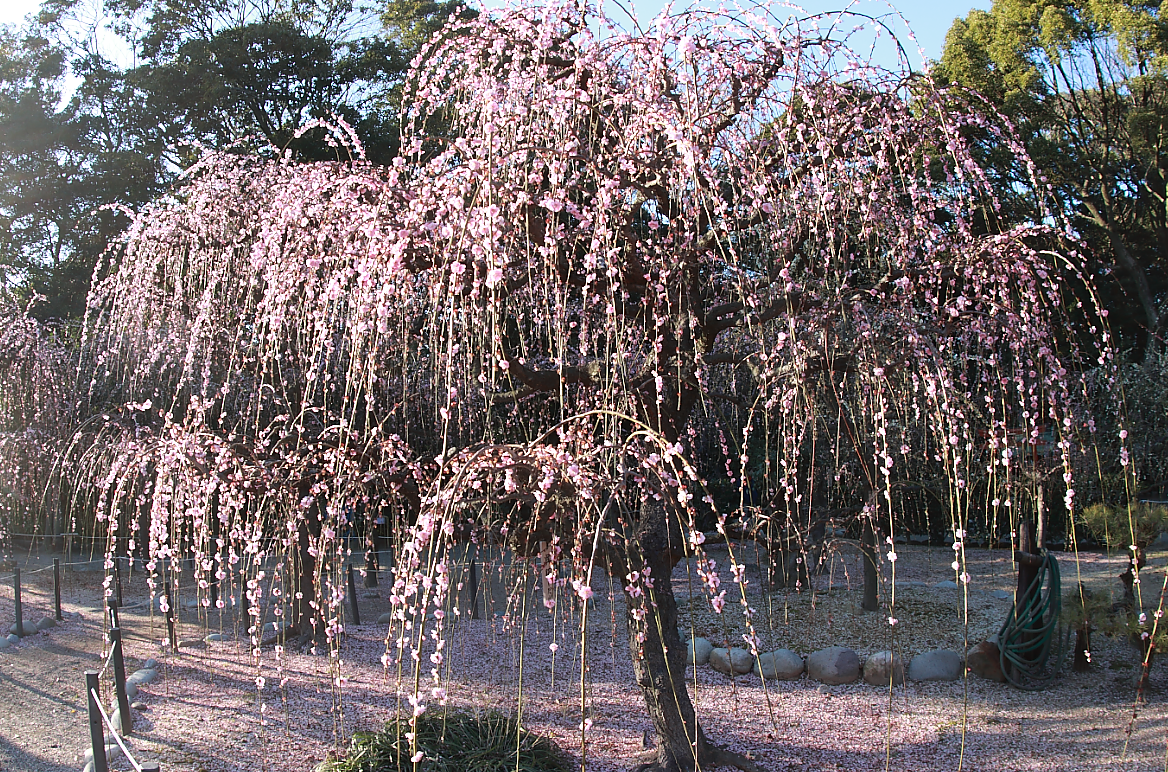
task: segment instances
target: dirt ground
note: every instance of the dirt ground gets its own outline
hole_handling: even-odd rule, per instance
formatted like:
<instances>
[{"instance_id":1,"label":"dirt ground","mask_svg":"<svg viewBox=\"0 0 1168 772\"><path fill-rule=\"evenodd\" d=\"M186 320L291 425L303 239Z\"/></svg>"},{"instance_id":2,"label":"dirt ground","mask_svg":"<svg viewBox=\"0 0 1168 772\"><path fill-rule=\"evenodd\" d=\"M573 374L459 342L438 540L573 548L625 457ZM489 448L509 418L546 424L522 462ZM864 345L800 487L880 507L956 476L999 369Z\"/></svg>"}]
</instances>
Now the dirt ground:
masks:
<instances>
[{"instance_id":1,"label":"dirt ground","mask_svg":"<svg viewBox=\"0 0 1168 772\"><path fill-rule=\"evenodd\" d=\"M1147 702L1136 705L1132 685L1136 655L1129 643L1096 635L1091 673L1066 673L1044 692L1027 692L974 678L951 683L914 683L892 690L859 684L827 687L807 679L766 685L752 675L731 679L704 667L686 675L709 736L754 758L765 770L981 770L1148 770L1168 767L1168 665L1156 660ZM375 621L388 607L386 587L358 591L363 625L349 625L340 658L264 651L257 662L234 614L181 612L179 638L197 641L197 646L170 653L162 616L151 612L145 578L137 573L125 582L122 620L129 673L150 657L158 658L160 678L140 692L130 750L139 761L160 761L164 770L305 772L344 747L354 730L377 728L397 710L399 696L411 692L409 674L381 665L387 628ZM580 720L588 719L586 760L589 770L624 769L640 749L648 722L632 678L623 629L623 602L609 602L602 579L583 639L588 660L581 706L580 619L552 618L539 607L522 625L495 615L453 623L442 683L452 705L522 711L523 723L554 738L580 764ZM785 646L806 655L823 645L849 645L863 656L890 647L907 657L934 648L965 649L996 630L1009 609L1013 574L1008 552L969 551L969 592L934 585L954 578L949 549L899 546L893 612L902 620L894 632L887 623L888 612L860 613L860 578L855 557L841 551L813 583L814 591L748 594L764 650ZM0 770L7 772L79 770L88 739L83 671L103 668L102 572L92 571L63 571L64 622L0 652ZM682 563L672 577L686 625L718 644L735 641L744 629L740 610L714 615L696 587L691 565ZM1117 595L1123 556L1059 554L1065 588L1079 581L1103 595ZM52 555L22 553L24 617L31 624L52 612ZM1168 553L1153 553L1142 585L1149 613L1161 600ZM11 574L0 571L0 622L6 628L14 620ZM710 550L730 581L725 546ZM103 673L103 698L112 695L112 674ZM202 643L207 633L222 633L226 641ZM881 593L884 603L893 600L890 582ZM112 769L131 769L123 758Z\"/></svg>"}]
</instances>

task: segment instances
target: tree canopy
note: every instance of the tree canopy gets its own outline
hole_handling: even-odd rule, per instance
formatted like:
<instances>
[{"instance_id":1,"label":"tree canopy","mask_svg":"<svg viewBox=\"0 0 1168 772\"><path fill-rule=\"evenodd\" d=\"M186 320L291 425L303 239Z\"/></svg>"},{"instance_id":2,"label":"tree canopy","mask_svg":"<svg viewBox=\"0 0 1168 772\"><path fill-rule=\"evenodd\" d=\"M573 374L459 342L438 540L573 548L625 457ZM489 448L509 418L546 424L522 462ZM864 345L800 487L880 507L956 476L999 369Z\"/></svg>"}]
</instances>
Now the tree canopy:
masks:
<instances>
[{"instance_id":1,"label":"tree canopy","mask_svg":"<svg viewBox=\"0 0 1168 772\"><path fill-rule=\"evenodd\" d=\"M507 544L520 557L542 552L582 602L592 594L593 567L606 569L624 587L630 652L660 742L646 770L751 764L706 739L688 696L670 572L685 556L702 555L707 532L749 534L781 553L832 517L875 540L893 535L897 489L926 475L935 480L959 548L973 517L1041 517L1049 505L1033 488L1038 443L1052 437L1040 463L1063 470L1062 508L1072 512L1085 370L1110 365L1106 328L1074 260L1047 249L1067 236L1040 183L1019 172L1008 194L1028 196L1038 216L1022 225L1000 217L1003 195L971 151L969 136L989 136L1017 157L1010 169L1032 168L1008 124L963 107L965 96L922 78L860 66L812 24L780 25L767 11L666 13L632 33L591 7L557 3L519 7L460 21L430 42L405 83L401 153L385 166L364 159L360 134L342 119L316 123L350 159L316 162L275 147L253 153L210 153L189 169L174 193L145 207L99 267L84 344L89 410L104 417L85 425L66 473L98 481L95 508L114 536L137 541L153 561L192 553L196 580L222 575L242 557L291 556L276 572L299 577L290 622L311 640L339 641L335 567L345 527L385 510L397 517L400 545L392 593L399 633L389 636L385 661L414 669L414 716L438 690L445 620L420 621L419 610L443 611L455 543ZM704 566L699 574L714 610L746 599L744 573L730 589ZM737 505L711 495L714 473L738 489ZM254 578L247 584L253 610L264 590ZM753 628L745 642L757 656L761 639ZM757 506L740 506L757 485Z\"/></svg>"}]
</instances>

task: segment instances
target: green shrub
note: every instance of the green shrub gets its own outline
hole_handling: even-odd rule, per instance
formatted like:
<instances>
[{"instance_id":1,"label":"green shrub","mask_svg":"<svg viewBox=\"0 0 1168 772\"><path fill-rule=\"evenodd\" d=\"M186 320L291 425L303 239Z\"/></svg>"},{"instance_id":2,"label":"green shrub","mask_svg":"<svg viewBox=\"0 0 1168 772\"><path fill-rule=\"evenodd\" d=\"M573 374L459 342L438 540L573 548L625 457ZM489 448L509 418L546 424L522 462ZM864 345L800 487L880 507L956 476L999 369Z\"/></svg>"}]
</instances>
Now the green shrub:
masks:
<instances>
[{"instance_id":1,"label":"green shrub","mask_svg":"<svg viewBox=\"0 0 1168 772\"><path fill-rule=\"evenodd\" d=\"M343 759L325 762L316 768L320 772L566 772L566 759L554 742L520 727L514 719L494 712L480 713L453 710L423 714L417 720L415 750L405 735L410 730L406 720L388 722L380 732L359 732L354 735L348 753ZM416 765L410 761L415 751L423 752L424 758Z\"/></svg>"},{"instance_id":2,"label":"green shrub","mask_svg":"<svg viewBox=\"0 0 1168 772\"><path fill-rule=\"evenodd\" d=\"M1168 529L1168 507L1138 503L1130 506L1130 518L1128 507L1113 508L1102 504L1096 504L1086 507L1082 512L1081 518L1097 539L1113 548L1123 548L1133 543L1132 539L1133 527L1135 536L1134 543L1142 549L1152 542L1163 531Z\"/></svg>"}]
</instances>

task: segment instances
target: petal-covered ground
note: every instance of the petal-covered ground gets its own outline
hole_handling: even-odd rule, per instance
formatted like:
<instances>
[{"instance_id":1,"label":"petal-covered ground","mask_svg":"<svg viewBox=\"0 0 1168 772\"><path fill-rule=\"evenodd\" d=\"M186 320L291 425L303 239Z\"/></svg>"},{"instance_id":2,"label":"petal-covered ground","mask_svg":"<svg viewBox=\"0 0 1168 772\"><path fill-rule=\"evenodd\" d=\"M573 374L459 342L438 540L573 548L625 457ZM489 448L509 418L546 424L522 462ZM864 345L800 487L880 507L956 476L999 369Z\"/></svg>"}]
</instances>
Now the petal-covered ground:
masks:
<instances>
[{"instance_id":1,"label":"petal-covered ground","mask_svg":"<svg viewBox=\"0 0 1168 772\"><path fill-rule=\"evenodd\" d=\"M751 674L731 680L705 666L685 673L708 736L754 758L764 770L1139 770L1165 768L1168 719L1164 698L1168 675L1161 661L1152 668L1155 688L1141 706L1134 703L1135 650L1127 642L1095 635L1092 672L1066 674L1045 692L1026 692L975 678L951 683L912 683L892 691L861 684L828 687L809 680L765 684ZM263 652L257 665L246 635L238 635L231 615L202 620L186 608L181 638L197 638L220 630L229 640L167 653L163 620L149 615L140 574L127 585L123 617L130 671L148 657L158 657L161 677L141 690L131 751L140 760L158 760L164 770L304 772L345 745L354 730L380 727L413 690L412 659L382 667L387 627L374 622L388 607L385 588L359 591L364 625L350 626L339 656ZM588 612L585 696L581 702L579 609L555 619L535 601L524 623L488 613L489 619L450 621L440 683L432 684L428 647L422 653L421 683L429 711L442 709L432 687L444 688L448 705L522 713L523 724L553 737L579 763L583 752L588 770L623 770L641 750L649 723L633 677L623 629L623 603L609 603L606 581L598 577L596 603ZM762 593L748 584L746 601L757 609L754 626L765 650L782 646L807 654L822 645L847 645L863 655L893 646L905 654L977 643L1000 624L1011 602L992 593L1012 589L1009 552L969 552L969 593L932 585L953 578L948 550L898 546L895 630L888 623L889 612L859 613L860 572L844 550L814 583L816 591ZM83 670L101 668L100 573L66 573L66 622L0 653L4 695L0 716L0 770L78 770L87 735L83 698ZM742 614L733 603L718 617L691 587L684 563L673 577L688 625L720 644L743 633ZM1122 556L1061 555L1065 587L1079 578L1100 593L1118 591ZM50 570L24 579L25 618L38 619L52 608ZM1143 580L1159 601L1162 556ZM0 618L11 619L11 585L0 596ZM730 582L726 547L710 550ZM102 687L110 694L109 672ZM112 768L129 769L124 759Z\"/></svg>"}]
</instances>

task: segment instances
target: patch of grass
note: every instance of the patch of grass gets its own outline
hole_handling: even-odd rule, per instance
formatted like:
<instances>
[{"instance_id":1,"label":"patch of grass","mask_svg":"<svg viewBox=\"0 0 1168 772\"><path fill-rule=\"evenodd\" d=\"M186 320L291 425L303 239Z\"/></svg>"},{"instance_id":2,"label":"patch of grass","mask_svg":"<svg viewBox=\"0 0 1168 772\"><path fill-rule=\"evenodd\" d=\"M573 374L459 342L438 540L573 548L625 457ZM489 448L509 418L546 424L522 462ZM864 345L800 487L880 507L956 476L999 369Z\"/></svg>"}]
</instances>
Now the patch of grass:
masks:
<instances>
[{"instance_id":1,"label":"patch of grass","mask_svg":"<svg viewBox=\"0 0 1168 772\"><path fill-rule=\"evenodd\" d=\"M514 719L495 712L475 713L458 710L426 713L417 719L415 748L405 736L411 730L406 720L388 722L380 732L359 732L354 735L348 753L343 759L325 762L316 768L319 772L567 772L566 758L554 742L520 727ZM411 760L416 751L424 756L416 765Z\"/></svg>"}]
</instances>

